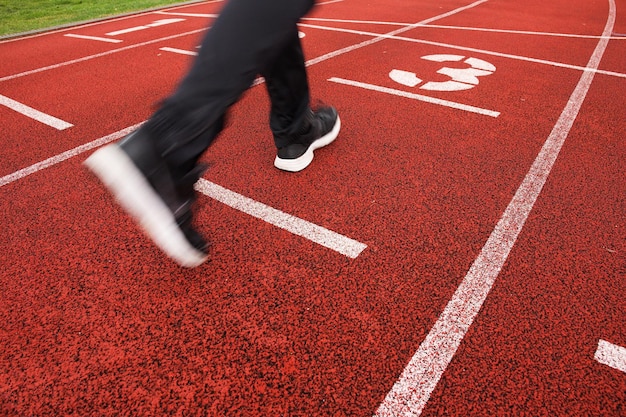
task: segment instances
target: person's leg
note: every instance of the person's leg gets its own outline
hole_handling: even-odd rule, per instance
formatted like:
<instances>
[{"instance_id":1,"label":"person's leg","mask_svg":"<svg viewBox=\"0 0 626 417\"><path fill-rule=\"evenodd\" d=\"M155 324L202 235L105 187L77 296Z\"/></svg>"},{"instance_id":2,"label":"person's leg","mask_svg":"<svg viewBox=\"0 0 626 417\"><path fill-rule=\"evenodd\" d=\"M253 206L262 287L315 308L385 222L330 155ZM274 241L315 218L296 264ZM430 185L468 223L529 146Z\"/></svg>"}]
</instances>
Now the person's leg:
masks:
<instances>
[{"instance_id":1,"label":"person's leg","mask_svg":"<svg viewBox=\"0 0 626 417\"><path fill-rule=\"evenodd\" d=\"M261 73L265 79L271 102L270 125L277 150L277 156L275 160L275 166L280 169L293 172L302 170L310 164L313 158L313 151L332 142L337 136L340 126L340 121L335 110L329 107L323 107L313 112L310 107L310 94L303 52L296 24L294 26L289 40L282 48L274 61L270 61L265 69Z\"/></svg>"},{"instance_id":2,"label":"person's leg","mask_svg":"<svg viewBox=\"0 0 626 417\"><path fill-rule=\"evenodd\" d=\"M268 64L266 68L262 70L261 74L264 78L271 103L270 120L270 127L273 134L276 147L281 148L291 143L291 138L298 134L299 127L302 123L309 108L310 100L309 87L303 51L298 34L298 26L294 25L289 40L281 50L274 61Z\"/></svg>"},{"instance_id":3,"label":"person's leg","mask_svg":"<svg viewBox=\"0 0 626 417\"><path fill-rule=\"evenodd\" d=\"M133 216L152 240L167 254L183 266L193 267L203 263L207 256L207 243L193 228L191 207L194 197L193 184L202 172L195 164L220 131L226 111L247 89L256 75L273 62L288 41L297 22L313 6L313 0L229 0L203 41L199 54L188 73L177 89L142 127L117 144L109 145L97 151L87 159L86 164L104 183L126 211Z\"/></svg>"},{"instance_id":4,"label":"person's leg","mask_svg":"<svg viewBox=\"0 0 626 417\"><path fill-rule=\"evenodd\" d=\"M264 72L268 66L286 66L289 59L282 59L282 55L293 41L293 32L299 19L312 7L314 0L230 0L203 40L199 55L175 92L151 118L144 127L156 138L157 146L171 166L189 168L210 145L222 128L224 115L229 107L234 104L249 87L257 75ZM296 91L299 96L303 88L293 83L281 86ZM306 83L306 74L303 61L300 70Z\"/></svg>"}]
</instances>

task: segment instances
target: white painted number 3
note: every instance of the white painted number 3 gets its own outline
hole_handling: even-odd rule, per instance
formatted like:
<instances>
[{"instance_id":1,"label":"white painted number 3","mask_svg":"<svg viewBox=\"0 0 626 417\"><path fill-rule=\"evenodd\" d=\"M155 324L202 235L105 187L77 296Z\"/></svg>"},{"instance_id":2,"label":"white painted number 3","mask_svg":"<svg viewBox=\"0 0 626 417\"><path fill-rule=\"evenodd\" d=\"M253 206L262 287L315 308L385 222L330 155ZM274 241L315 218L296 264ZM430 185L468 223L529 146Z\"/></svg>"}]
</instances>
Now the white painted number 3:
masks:
<instances>
[{"instance_id":1,"label":"white painted number 3","mask_svg":"<svg viewBox=\"0 0 626 417\"><path fill-rule=\"evenodd\" d=\"M450 80L441 82L429 81L420 86L420 89L435 91L458 91L470 89L479 84L479 77L492 74L496 70L495 66L490 63L480 59L470 57L465 60L465 56L444 54L439 54L435 55L429 55L421 57L422 59L434 62L463 62L469 65L469 68L457 68L443 67L436 72L450 77ZM414 73L406 71L394 69L389 74L391 79L401 84L411 87L415 87L423 81Z\"/></svg>"}]
</instances>

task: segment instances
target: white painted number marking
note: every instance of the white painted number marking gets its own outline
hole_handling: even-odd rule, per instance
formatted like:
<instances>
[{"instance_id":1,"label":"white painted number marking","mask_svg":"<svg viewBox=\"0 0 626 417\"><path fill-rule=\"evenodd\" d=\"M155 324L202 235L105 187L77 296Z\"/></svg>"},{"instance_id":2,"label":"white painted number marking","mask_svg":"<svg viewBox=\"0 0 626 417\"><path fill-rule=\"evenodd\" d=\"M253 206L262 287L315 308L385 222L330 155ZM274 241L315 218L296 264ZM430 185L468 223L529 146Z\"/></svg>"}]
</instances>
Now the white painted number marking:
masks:
<instances>
[{"instance_id":1,"label":"white painted number marking","mask_svg":"<svg viewBox=\"0 0 626 417\"><path fill-rule=\"evenodd\" d=\"M423 81L414 73L406 71L393 69L389 75L391 79L401 84L407 86L412 87L416 86Z\"/></svg>"},{"instance_id":2,"label":"white painted number marking","mask_svg":"<svg viewBox=\"0 0 626 417\"><path fill-rule=\"evenodd\" d=\"M431 91L458 91L470 89L479 84L479 77L492 74L496 70L495 66L490 63L480 59L470 57L464 60L465 56L445 54L439 54L435 55L429 55L421 57L422 59L433 62L462 62L471 66L467 68L457 68L443 67L436 72L450 77L450 80L441 82L431 81L427 82L419 88ZM415 87L423 81L414 73L402 70L393 69L389 74L391 79L403 85L411 87Z\"/></svg>"}]
</instances>

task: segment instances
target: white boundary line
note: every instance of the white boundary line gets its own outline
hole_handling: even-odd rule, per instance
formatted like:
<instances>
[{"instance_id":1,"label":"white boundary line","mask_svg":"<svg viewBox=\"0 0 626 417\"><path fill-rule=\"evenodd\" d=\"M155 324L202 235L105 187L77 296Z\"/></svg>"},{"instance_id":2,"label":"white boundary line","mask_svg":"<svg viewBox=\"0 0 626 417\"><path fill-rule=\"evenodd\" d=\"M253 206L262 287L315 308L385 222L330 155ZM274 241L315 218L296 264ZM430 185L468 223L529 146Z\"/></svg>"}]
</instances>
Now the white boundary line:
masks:
<instances>
[{"instance_id":1,"label":"white boundary line","mask_svg":"<svg viewBox=\"0 0 626 417\"><path fill-rule=\"evenodd\" d=\"M201 178L196 184L195 188L204 194L235 209L299 236L303 237L315 243L333 250L350 258L356 258L368 246L357 241L297 217L293 216L215 184L205 179Z\"/></svg>"},{"instance_id":2,"label":"white boundary line","mask_svg":"<svg viewBox=\"0 0 626 417\"><path fill-rule=\"evenodd\" d=\"M612 344L604 340L599 340L597 349L594 355L594 359L600 363L623 372L626 373L626 348Z\"/></svg>"},{"instance_id":3,"label":"white boundary line","mask_svg":"<svg viewBox=\"0 0 626 417\"><path fill-rule=\"evenodd\" d=\"M519 188L467 274L431 330L375 413L375 417L414 417L420 415L444 372L451 361L464 337L484 303L541 191L576 118L594 77L595 69L599 64L608 43L608 37L603 36L597 45L588 63L588 70L583 73L567 104L563 110L557 122ZM614 0L609 0L610 6L609 14L603 34L610 34L614 25L616 12Z\"/></svg>"},{"instance_id":4,"label":"white boundary line","mask_svg":"<svg viewBox=\"0 0 626 417\"><path fill-rule=\"evenodd\" d=\"M389 94L412 99L439 105L456 109L488 116L496 118L501 113L494 111L450 101L422 95L394 89L366 83L355 81L334 77L331 77L328 81L337 83Z\"/></svg>"},{"instance_id":5,"label":"white boundary line","mask_svg":"<svg viewBox=\"0 0 626 417\"><path fill-rule=\"evenodd\" d=\"M28 106L0 94L0 104L28 117L39 122L59 130L64 130L74 126L69 123Z\"/></svg>"}]
</instances>

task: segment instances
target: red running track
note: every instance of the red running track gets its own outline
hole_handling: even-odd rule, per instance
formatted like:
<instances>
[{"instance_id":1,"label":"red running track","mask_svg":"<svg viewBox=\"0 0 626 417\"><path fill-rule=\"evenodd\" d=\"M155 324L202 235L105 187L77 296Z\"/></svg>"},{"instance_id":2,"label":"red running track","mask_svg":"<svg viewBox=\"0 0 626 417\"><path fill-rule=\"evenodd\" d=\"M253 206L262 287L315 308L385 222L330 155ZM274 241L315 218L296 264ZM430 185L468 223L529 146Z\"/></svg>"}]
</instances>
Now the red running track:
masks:
<instances>
[{"instance_id":1,"label":"red running track","mask_svg":"<svg viewBox=\"0 0 626 417\"><path fill-rule=\"evenodd\" d=\"M211 262L192 270L178 268L150 244L81 165L91 151L144 121L185 71L203 33L223 4L211 1L0 41L0 203L3 225L0 260L0 414L10 416L165 416L621 416L626 414L626 188L624 135L626 131L626 4L620 0L529 1L495 0L465 1L343 0L323 2L301 24L313 95L338 107L344 125L337 142L318 152L312 165L300 174L280 173L272 164L275 153L267 124L268 100L262 84L254 86L232 110L229 126L204 158L212 165L199 185L198 225L212 241Z\"/></svg>"}]
</instances>

